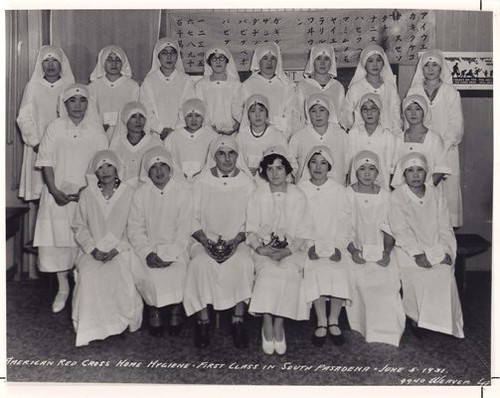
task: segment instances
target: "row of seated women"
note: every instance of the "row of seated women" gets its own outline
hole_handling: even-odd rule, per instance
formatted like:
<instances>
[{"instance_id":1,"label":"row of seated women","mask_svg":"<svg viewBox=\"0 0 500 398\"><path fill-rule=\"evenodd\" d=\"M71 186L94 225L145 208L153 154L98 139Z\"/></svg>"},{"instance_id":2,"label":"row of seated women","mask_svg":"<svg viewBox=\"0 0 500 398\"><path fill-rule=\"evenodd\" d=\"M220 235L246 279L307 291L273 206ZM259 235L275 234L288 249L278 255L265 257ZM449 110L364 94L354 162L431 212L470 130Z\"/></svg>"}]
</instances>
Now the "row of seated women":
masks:
<instances>
[{"instance_id":1,"label":"row of seated women","mask_svg":"<svg viewBox=\"0 0 500 398\"><path fill-rule=\"evenodd\" d=\"M244 324L244 312L262 316L262 350L268 354L286 352L284 320L308 320L313 305L318 325L312 335L312 343L321 347L329 335L334 344L341 345L345 342L337 321L340 311L345 304L350 325L369 341L398 345L404 329L406 314L415 326L463 337L461 311L453 272L456 244L445 200L432 184L426 184L427 162L423 154L411 153L400 159L394 178L398 187L392 194L377 185L380 167L377 154L364 150L353 158L354 183L347 189L333 180L332 173L335 163L328 148L323 146L314 147L308 157L304 176L296 186L286 180L292 169L284 147L270 147L259 164L259 173L266 182L257 187L248 172L238 166L239 146L233 138L221 136L211 143L210 155L213 160L191 186L176 169L170 154L163 146L153 147L143 155L141 174L141 185L136 189L121 181L121 161L112 150L103 150L96 153L89 168L87 187L81 192L71 225L78 247L76 262L78 273L73 299L73 317L77 346L140 326L142 318L142 299L149 307L149 326L152 334L161 335L163 329L162 310L169 306L168 330L173 335L179 334L182 324L182 305L187 315L196 317L195 346L202 348L210 344L208 306L220 311L233 308L231 326L235 347L248 347L248 337Z\"/></svg>"}]
</instances>

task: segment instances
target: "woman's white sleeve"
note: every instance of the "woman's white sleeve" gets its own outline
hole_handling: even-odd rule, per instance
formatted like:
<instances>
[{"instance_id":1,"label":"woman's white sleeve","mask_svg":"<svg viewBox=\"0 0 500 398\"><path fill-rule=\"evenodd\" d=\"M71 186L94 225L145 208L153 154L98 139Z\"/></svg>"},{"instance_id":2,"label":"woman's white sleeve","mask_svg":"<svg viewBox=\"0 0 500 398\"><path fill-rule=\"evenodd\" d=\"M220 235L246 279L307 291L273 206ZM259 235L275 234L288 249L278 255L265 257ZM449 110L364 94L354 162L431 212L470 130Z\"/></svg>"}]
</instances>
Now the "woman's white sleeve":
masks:
<instances>
[{"instance_id":1,"label":"woman's white sleeve","mask_svg":"<svg viewBox=\"0 0 500 398\"><path fill-rule=\"evenodd\" d=\"M396 241L396 245L400 247L407 252L410 256L414 256L418 254L422 254L424 251L419 245L415 235L406 219L403 208L406 204L401 200L399 192L395 191L391 195L389 206L389 226L393 233L393 235Z\"/></svg>"},{"instance_id":2,"label":"woman's white sleeve","mask_svg":"<svg viewBox=\"0 0 500 398\"><path fill-rule=\"evenodd\" d=\"M78 202L77 208L73 217L71 227L75 235L75 239L79 245L85 253L90 254L96 247L96 243L89 230L88 225L87 196L84 190Z\"/></svg>"},{"instance_id":3,"label":"woman's white sleeve","mask_svg":"<svg viewBox=\"0 0 500 398\"><path fill-rule=\"evenodd\" d=\"M40 143L38 135L38 128L35 123L33 112L33 91L31 88L30 84L28 84L25 89L19 112L17 119L17 123L20 129L23 140L26 145L33 147Z\"/></svg>"},{"instance_id":4,"label":"woman's white sleeve","mask_svg":"<svg viewBox=\"0 0 500 398\"><path fill-rule=\"evenodd\" d=\"M145 199L140 195L140 191L136 191L133 197L128 219L127 228L127 232L129 240L136 254L144 261L146 257L154 249L150 242L147 231L146 224L146 215L142 201Z\"/></svg>"}]
</instances>

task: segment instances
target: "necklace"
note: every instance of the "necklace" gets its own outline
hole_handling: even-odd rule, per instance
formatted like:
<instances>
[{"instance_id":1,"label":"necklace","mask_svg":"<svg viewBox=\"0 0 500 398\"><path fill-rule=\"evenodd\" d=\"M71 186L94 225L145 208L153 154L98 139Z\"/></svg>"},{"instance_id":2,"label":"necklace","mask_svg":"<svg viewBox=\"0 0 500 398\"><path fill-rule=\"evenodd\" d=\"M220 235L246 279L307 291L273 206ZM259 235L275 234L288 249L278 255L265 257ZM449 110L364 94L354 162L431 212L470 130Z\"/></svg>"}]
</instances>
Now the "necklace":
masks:
<instances>
[{"instance_id":1,"label":"necklace","mask_svg":"<svg viewBox=\"0 0 500 398\"><path fill-rule=\"evenodd\" d=\"M120 184L118 179L116 179L114 184L110 193L108 194L105 193L104 190L106 188L103 184L99 182L98 185L99 190L100 188L101 193L105 200L108 200L113 196L117 189Z\"/></svg>"},{"instance_id":2,"label":"necklace","mask_svg":"<svg viewBox=\"0 0 500 398\"><path fill-rule=\"evenodd\" d=\"M259 138L263 136L267 129L267 124L266 126L262 132L257 134L255 133L254 132L254 131L250 125L250 128L251 133L255 138Z\"/></svg>"}]
</instances>

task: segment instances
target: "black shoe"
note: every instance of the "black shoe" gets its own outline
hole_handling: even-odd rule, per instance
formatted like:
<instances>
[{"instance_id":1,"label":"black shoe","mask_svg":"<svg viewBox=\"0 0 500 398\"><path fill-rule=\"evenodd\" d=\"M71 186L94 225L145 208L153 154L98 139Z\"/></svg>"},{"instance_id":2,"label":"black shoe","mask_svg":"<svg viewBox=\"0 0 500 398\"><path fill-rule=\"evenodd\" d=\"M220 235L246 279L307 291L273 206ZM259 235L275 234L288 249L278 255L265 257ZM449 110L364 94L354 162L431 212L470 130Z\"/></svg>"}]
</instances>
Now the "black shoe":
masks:
<instances>
[{"instance_id":1,"label":"black shoe","mask_svg":"<svg viewBox=\"0 0 500 398\"><path fill-rule=\"evenodd\" d=\"M424 329L420 328L414 320L410 319L409 318L408 324L411 332L417 339L421 339L425 337L426 333Z\"/></svg>"},{"instance_id":2,"label":"black shoe","mask_svg":"<svg viewBox=\"0 0 500 398\"><path fill-rule=\"evenodd\" d=\"M183 324L182 322L176 325L168 324L167 329L169 336L178 336L181 332L183 328Z\"/></svg>"},{"instance_id":3,"label":"black shoe","mask_svg":"<svg viewBox=\"0 0 500 398\"><path fill-rule=\"evenodd\" d=\"M200 348L204 348L210 345L209 336L209 324L208 322L206 323L197 323L195 329L194 337L194 341L195 347Z\"/></svg>"},{"instance_id":4,"label":"black shoe","mask_svg":"<svg viewBox=\"0 0 500 398\"><path fill-rule=\"evenodd\" d=\"M231 327L233 342L235 347L241 349L247 348L248 346L248 337L243 322L239 322L235 323L232 323Z\"/></svg>"},{"instance_id":5,"label":"black shoe","mask_svg":"<svg viewBox=\"0 0 500 398\"><path fill-rule=\"evenodd\" d=\"M341 331L339 326L336 324L329 324L328 327L330 338L334 345L339 346L340 346L344 345L345 341L344 337ZM339 328L340 332L339 336L332 333L331 334L330 327L331 327L335 327Z\"/></svg>"},{"instance_id":6,"label":"black shoe","mask_svg":"<svg viewBox=\"0 0 500 398\"><path fill-rule=\"evenodd\" d=\"M155 307L150 307L149 310L149 332L151 336L157 337L161 337L163 334L163 327L161 313L159 309Z\"/></svg>"},{"instance_id":7,"label":"black shoe","mask_svg":"<svg viewBox=\"0 0 500 398\"><path fill-rule=\"evenodd\" d=\"M319 329L323 329L327 330L327 327L325 326L318 326L312 336L312 344L317 347L322 347L325 343L327 336L328 333L327 333L323 336L317 336L315 332Z\"/></svg>"}]
</instances>

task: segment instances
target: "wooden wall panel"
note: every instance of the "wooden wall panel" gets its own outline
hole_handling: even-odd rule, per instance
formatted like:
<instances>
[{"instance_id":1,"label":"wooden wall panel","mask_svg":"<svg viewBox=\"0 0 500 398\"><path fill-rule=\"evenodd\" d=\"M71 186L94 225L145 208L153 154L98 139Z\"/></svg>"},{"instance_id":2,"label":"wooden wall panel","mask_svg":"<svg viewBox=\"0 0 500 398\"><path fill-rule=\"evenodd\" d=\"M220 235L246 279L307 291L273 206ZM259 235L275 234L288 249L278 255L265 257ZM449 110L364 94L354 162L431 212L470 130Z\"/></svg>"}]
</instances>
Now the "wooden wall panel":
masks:
<instances>
[{"instance_id":1,"label":"wooden wall panel","mask_svg":"<svg viewBox=\"0 0 500 398\"><path fill-rule=\"evenodd\" d=\"M140 83L150 69L152 51L158 38L160 18L160 10L70 10L58 11L52 11L52 44L63 48L70 61L76 81L86 84L97 60L98 53L102 47L113 44L120 46L125 50L130 62L134 76Z\"/></svg>"}]
</instances>

